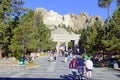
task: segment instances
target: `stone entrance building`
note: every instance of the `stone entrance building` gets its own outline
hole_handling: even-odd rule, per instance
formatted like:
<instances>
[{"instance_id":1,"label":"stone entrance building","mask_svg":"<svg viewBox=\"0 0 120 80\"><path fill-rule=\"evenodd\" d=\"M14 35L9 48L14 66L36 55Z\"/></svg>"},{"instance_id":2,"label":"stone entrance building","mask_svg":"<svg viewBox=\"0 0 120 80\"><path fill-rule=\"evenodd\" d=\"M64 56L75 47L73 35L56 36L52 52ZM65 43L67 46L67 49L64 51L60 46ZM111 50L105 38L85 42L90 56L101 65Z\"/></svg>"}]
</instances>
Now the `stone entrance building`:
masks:
<instances>
[{"instance_id":1,"label":"stone entrance building","mask_svg":"<svg viewBox=\"0 0 120 80\"><path fill-rule=\"evenodd\" d=\"M56 48L59 53L59 50L62 42L63 43L64 41L65 45L67 51L68 49L68 43L72 40L76 41L75 42L75 45L77 45L80 37L81 36L73 33L70 33L68 32L64 29L59 28L55 30L54 30L51 32L53 41L56 42L57 42Z\"/></svg>"}]
</instances>

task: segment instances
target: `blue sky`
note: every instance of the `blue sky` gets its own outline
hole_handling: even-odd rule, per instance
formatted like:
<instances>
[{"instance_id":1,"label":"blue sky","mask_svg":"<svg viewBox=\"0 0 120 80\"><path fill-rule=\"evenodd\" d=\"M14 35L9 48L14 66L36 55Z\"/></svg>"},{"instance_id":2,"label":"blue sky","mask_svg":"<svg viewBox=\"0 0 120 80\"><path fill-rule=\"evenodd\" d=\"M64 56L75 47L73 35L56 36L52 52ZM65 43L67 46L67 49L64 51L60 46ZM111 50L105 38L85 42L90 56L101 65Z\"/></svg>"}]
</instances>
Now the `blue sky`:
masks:
<instances>
[{"instance_id":1,"label":"blue sky","mask_svg":"<svg viewBox=\"0 0 120 80\"><path fill-rule=\"evenodd\" d=\"M76 14L78 14L82 12L86 12L87 13L91 16L101 16L104 21L107 17L107 9L101 8L99 8L97 4L98 2L98 0L25 0L25 2L24 7L35 10L37 8L42 8L40 7L47 9L49 12L49 10L53 10L58 13L62 15L71 13ZM110 16L112 16L113 12L116 8L116 4L114 1L111 5L110 12Z\"/></svg>"}]
</instances>

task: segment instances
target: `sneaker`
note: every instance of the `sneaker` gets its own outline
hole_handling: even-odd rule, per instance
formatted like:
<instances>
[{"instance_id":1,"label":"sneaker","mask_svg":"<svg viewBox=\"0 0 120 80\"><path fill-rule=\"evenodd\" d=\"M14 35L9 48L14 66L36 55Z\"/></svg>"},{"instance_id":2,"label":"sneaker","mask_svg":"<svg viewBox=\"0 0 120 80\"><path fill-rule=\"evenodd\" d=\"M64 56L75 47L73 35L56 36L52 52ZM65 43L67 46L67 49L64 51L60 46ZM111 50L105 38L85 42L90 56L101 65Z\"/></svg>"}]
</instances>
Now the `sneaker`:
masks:
<instances>
[{"instance_id":1,"label":"sneaker","mask_svg":"<svg viewBox=\"0 0 120 80\"><path fill-rule=\"evenodd\" d=\"M82 77L78 76L78 80L81 80L81 78Z\"/></svg>"},{"instance_id":2,"label":"sneaker","mask_svg":"<svg viewBox=\"0 0 120 80\"><path fill-rule=\"evenodd\" d=\"M87 78L83 77L82 77L83 80Z\"/></svg>"}]
</instances>

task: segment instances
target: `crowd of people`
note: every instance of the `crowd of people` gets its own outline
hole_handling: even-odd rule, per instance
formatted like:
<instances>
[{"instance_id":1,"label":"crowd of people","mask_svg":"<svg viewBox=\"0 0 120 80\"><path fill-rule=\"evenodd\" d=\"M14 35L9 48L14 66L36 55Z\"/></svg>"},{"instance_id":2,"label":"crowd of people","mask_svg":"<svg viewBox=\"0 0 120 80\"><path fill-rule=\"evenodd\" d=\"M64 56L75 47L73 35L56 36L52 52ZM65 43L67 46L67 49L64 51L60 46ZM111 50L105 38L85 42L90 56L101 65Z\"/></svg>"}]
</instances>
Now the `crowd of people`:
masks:
<instances>
[{"instance_id":1,"label":"crowd of people","mask_svg":"<svg viewBox=\"0 0 120 80\"><path fill-rule=\"evenodd\" d=\"M91 77L92 79L92 72L91 74L93 67L93 63L89 55L86 60L86 57L82 56L84 55L78 55L74 57L73 58L70 62L69 65L69 69L71 69L73 76L77 77L75 76L77 76L77 72L80 77L80 79L85 79L85 78L84 74L86 70L86 77L90 79Z\"/></svg>"},{"instance_id":2,"label":"crowd of people","mask_svg":"<svg viewBox=\"0 0 120 80\"><path fill-rule=\"evenodd\" d=\"M78 75L80 79L85 79L85 78L91 79L92 77L93 62L91 59L91 56L90 56L86 54L80 54L82 55L78 54L73 54L72 50L71 52L61 52L60 54L65 57L64 60L65 64L68 60L69 62L69 69L71 70L72 74L74 77L78 77ZM85 71L86 73L86 78L85 76Z\"/></svg>"},{"instance_id":3,"label":"crowd of people","mask_svg":"<svg viewBox=\"0 0 120 80\"><path fill-rule=\"evenodd\" d=\"M56 61L57 55L56 51L50 51L49 54L50 54L50 58L49 61L51 62L52 61Z\"/></svg>"},{"instance_id":4,"label":"crowd of people","mask_svg":"<svg viewBox=\"0 0 120 80\"><path fill-rule=\"evenodd\" d=\"M64 57L64 63L65 63L69 62L69 66L68 67L71 71L71 72L74 77L78 77L78 75L80 79L85 79L85 78L91 79L92 77L93 61L92 63L91 57L86 54L86 55L81 54L83 55L78 54L80 55L76 54L73 54L72 50L71 52L62 52L58 53L63 57ZM55 61L57 57L57 56L56 52L51 52L50 55L50 61ZM86 73L86 78L85 76L85 71Z\"/></svg>"}]
</instances>

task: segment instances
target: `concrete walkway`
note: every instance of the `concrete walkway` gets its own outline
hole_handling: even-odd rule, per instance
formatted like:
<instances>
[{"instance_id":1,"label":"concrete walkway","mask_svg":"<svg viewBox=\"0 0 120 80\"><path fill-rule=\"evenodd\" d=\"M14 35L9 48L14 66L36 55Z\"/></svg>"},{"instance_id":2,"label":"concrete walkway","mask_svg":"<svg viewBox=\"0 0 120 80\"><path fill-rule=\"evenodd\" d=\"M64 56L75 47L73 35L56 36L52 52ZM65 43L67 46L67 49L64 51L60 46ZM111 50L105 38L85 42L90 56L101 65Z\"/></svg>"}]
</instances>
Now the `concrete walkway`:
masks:
<instances>
[{"instance_id":1,"label":"concrete walkway","mask_svg":"<svg viewBox=\"0 0 120 80\"><path fill-rule=\"evenodd\" d=\"M35 68L32 68L26 71L21 71L17 72L19 71L5 72L0 72L0 80L4 80L8 79L15 80L13 79L22 80L20 79L33 80L31 79L36 80L42 80L46 79L51 80L49 79L53 80L64 79L59 76L62 76L66 75L71 74L71 72L68 67L69 61L66 63L64 63L64 57L63 57L59 55L60 56L58 56L56 61L50 62L48 61L49 57L42 57L35 59L35 64L36 62L39 66ZM120 80L120 72L112 69L111 68L103 67L101 68L94 68L92 74L92 78L93 76L92 80Z\"/></svg>"}]
</instances>

